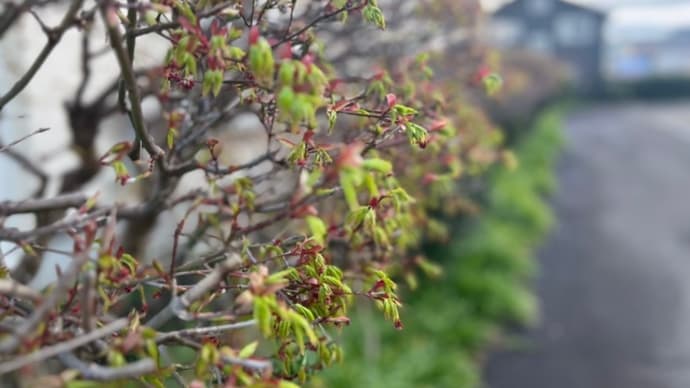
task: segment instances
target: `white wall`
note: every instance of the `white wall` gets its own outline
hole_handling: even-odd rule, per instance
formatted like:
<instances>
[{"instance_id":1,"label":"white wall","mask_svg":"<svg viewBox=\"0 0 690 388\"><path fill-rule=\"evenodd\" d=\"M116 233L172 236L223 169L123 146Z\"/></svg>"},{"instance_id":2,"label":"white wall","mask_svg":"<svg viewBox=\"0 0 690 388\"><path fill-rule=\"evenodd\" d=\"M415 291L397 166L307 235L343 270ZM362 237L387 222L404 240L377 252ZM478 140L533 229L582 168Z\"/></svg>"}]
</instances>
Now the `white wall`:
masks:
<instances>
[{"instance_id":1,"label":"white wall","mask_svg":"<svg viewBox=\"0 0 690 388\"><path fill-rule=\"evenodd\" d=\"M66 32L57 46L26 88L0 112L0 137L5 144L42 128L51 128L47 132L31 137L12 148L28 157L50 177L46 196L55 195L59 187L61 174L76 166L78 160L73 150L69 148L71 138L64 103L73 99L81 78L79 57L81 50L81 32L73 29ZM24 15L14 24L0 41L0 93L5 93L28 69L45 43L46 39L37 22L28 15ZM38 180L12 160L6 155L0 154L0 200L21 200L29 197L38 187ZM91 81L85 95L88 100L112 82L119 74L114 56L107 54L96 60ZM101 203L127 200L131 191L114 184L112 172L104 169L95 180L84 189L89 195L99 190ZM116 141L129 139L132 135L125 120L121 118L106 122L97 141L99 152L103 152ZM140 44L136 57L140 60L139 65L149 65L159 63L165 51L165 46ZM43 285L53 276L55 263L64 263L65 259L50 253L45 256L45 264L35 286ZM39 15L49 27L57 25L63 16L65 9L64 5L46 7L39 10ZM96 51L107 45L102 24L98 22L94 28L91 50ZM12 216L4 225L25 229L30 228L35 224L32 216ZM6 264L12 268L22 253L16 251L5 258ZM58 248L68 248L72 242L63 239L52 243ZM14 244L3 242L0 246L2 252L10 251Z\"/></svg>"}]
</instances>

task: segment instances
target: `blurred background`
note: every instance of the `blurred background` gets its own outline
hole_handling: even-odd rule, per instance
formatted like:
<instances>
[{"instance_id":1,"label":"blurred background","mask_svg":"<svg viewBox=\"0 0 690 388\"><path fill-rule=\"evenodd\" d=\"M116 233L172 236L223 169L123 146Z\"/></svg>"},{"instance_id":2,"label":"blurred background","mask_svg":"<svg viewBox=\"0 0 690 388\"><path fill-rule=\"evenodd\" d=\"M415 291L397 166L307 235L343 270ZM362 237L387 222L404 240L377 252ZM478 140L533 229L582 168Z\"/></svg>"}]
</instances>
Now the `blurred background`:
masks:
<instances>
[{"instance_id":1,"label":"blurred background","mask_svg":"<svg viewBox=\"0 0 690 388\"><path fill-rule=\"evenodd\" d=\"M347 359L342 367L326 372L314 386L551 388L690 387L690 190L690 0L487 0L480 2L484 12L476 28L494 60L487 62L503 76L503 91L480 102L492 120L505 131L507 143L516 154L520 166L511 171L496 168L482 184L481 194L472 198L481 210L476 215L457 218L448 244L430 245L426 253L445 268L443 276L422 279L416 291L407 294L404 336L376 322L375 313L360 307L352 332L345 334Z\"/></svg>"}]
</instances>

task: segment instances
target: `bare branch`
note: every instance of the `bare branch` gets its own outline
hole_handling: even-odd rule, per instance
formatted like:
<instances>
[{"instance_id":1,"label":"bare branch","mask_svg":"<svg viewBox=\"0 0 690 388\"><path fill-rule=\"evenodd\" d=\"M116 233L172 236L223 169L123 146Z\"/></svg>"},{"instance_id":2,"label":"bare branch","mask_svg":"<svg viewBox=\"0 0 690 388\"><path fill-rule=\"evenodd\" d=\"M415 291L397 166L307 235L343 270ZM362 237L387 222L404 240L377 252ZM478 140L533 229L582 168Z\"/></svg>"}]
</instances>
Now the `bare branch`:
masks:
<instances>
[{"instance_id":1,"label":"bare branch","mask_svg":"<svg viewBox=\"0 0 690 388\"><path fill-rule=\"evenodd\" d=\"M10 296L27 299L36 302L40 302L43 298L41 294L30 288L15 281L11 279L0 279L0 294Z\"/></svg>"},{"instance_id":2,"label":"bare branch","mask_svg":"<svg viewBox=\"0 0 690 388\"><path fill-rule=\"evenodd\" d=\"M323 21L337 16L344 12L349 12L363 7L360 5L351 7L345 6L329 13L325 13L311 21L307 25L295 32L286 36L282 39L271 46L275 48L286 42L288 42L309 30L319 23Z\"/></svg>"},{"instance_id":3,"label":"bare branch","mask_svg":"<svg viewBox=\"0 0 690 388\"><path fill-rule=\"evenodd\" d=\"M151 26L144 27L137 29L128 29L125 34L126 39L134 38L152 33L157 33L181 27L179 23L176 20L175 22L161 23ZM236 3L236 1L226 1L211 7L199 13L198 17L203 18L218 14L218 12L223 10Z\"/></svg>"},{"instance_id":4,"label":"bare branch","mask_svg":"<svg viewBox=\"0 0 690 388\"><path fill-rule=\"evenodd\" d=\"M256 325L256 320L250 320L239 322L221 325L206 327L183 329L171 332L163 333L159 333L156 338L156 342L162 342L168 340L190 335L207 335L220 333L226 331L241 329Z\"/></svg>"},{"instance_id":5,"label":"bare branch","mask_svg":"<svg viewBox=\"0 0 690 388\"><path fill-rule=\"evenodd\" d=\"M176 316L180 316L179 311L186 311L187 307L210 291L219 284L228 273L241 267L242 263L241 257L235 253L230 253L226 259L215 267L210 273L180 297L174 295L169 304L155 316L148 321L146 325L155 329L160 327Z\"/></svg>"},{"instance_id":6,"label":"bare branch","mask_svg":"<svg viewBox=\"0 0 690 388\"><path fill-rule=\"evenodd\" d=\"M70 340L50 346L44 347L39 350L24 356L17 357L7 362L0 364L0 375L19 369L25 366L45 360L73 350L87 344L100 338L105 337L128 326L128 321L125 317L112 322L102 327L85 334L79 335Z\"/></svg>"},{"instance_id":7,"label":"bare branch","mask_svg":"<svg viewBox=\"0 0 690 388\"><path fill-rule=\"evenodd\" d=\"M127 90L130 102L131 116L132 124L136 134L136 138L141 141L143 146L153 159L157 159L164 154L164 150L157 146L147 130L141 104L141 97L129 56L125 48L122 44L122 35L118 29L119 21L114 6L109 2L103 2L101 8L101 14L107 29L111 45L116 55L121 71L124 84Z\"/></svg>"},{"instance_id":8,"label":"bare branch","mask_svg":"<svg viewBox=\"0 0 690 388\"><path fill-rule=\"evenodd\" d=\"M39 128L39 129L10 143L6 145L1 145L0 143L0 153L7 151L12 147L29 138L38 134L48 131L51 128Z\"/></svg>"},{"instance_id":9,"label":"bare branch","mask_svg":"<svg viewBox=\"0 0 690 388\"><path fill-rule=\"evenodd\" d=\"M48 176L31 161L27 156L12 149L5 150L5 155L9 156L12 159L22 167L27 170L32 174L36 176L40 180L39 186L33 195L34 199L35 198L42 196L44 192L48 182Z\"/></svg>"},{"instance_id":10,"label":"bare branch","mask_svg":"<svg viewBox=\"0 0 690 388\"><path fill-rule=\"evenodd\" d=\"M222 359L225 362L231 364L239 365L245 368L253 369L258 370L265 370L271 368L272 364L270 361L266 360L241 359L241 358L227 356L223 356Z\"/></svg>"},{"instance_id":11,"label":"bare branch","mask_svg":"<svg viewBox=\"0 0 690 388\"><path fill-rule=\"evenodd\" d=\"M182 175L200 168L206 172L218 175L224 175L231 174L238 171L254 167L266 161L270 161L278 152L267 152L244 164L222 168L215 166L203 165L194 160L185 163L178 166L172 166L167 172L173 175Z\"/></svg>"},{"instance_id":12,"label":"bare branch","mask_svg":"<svg viewBox=\"0 0 690 388\"><path fill-rule=\"evenodd\" d=\"M37 72L42 66L52 51L57 45L65 32L74 24L75 18L84 0L73 0L68 10L63 19L57 28L51 30L51 33L47 35L48 41L31 66L27 71L13 86L9 91L0 98L0 112L4 106L20 93L26 87Z\"/></svg>"},{"instance_id":13,"label":"bare branch","mask_svg":"<svg viewBox=\"0 0 690 388\"><path fill-rule=\"evenodd\" d=\"M78 207L85 203L88 199L84 194L78 193L73 193L51 198L39 199L29 199L21 201L6 201L0 202L0 215L9 215L25 213L33 213L54 210L63 209L71 207Z\"/></svg>"},{"instance_id":14,"label":"bare branch","mask_svg":"<svg viewBox=\"0 0 690 388\"><path fill-rule=\"evenodd\" d=\"M112 210L108 208L106 209L100 209L88 214L75 218L71 217L57 221L49 225L29 230L24 231L14 228L0 228L0 241L12 241L17 242L25 240L33 239L49 235L85 224L86 222L95 220L100 221L104 220L106 215Z\"/></svg>"},{"instance_id":15,"label":"bare branch","mask_svg":"<svg viewBox=\"0 0 690 388\"><path fill-rule=\"evenodd\" d=\"M88 259L88 252L79 252L74 258L66 272L60 277L56 285L39 306L34 311L31 316L16 329L13 335L0 341L0 353L8 353L14 351L31 332L35 330L38 325L43 322L50 312L57 306L67 293L74 283L82 267Z\"/></svg>"},{"instance_id":16,"label":"bare branch","mask_svg":"<svg viewBox=\"0 0 690 388\"><path fill-rule=\"evenodd\" d=\"M71 353L64 353L59 356L62 363L68 367L77 370L81 374L82 378L100 381L108 381L125 379L130 378L137 378L155 371L157 367L154 359L146 358L133 362L121 367L107 367L93 363L87 363L81 360Z\"/></svg>"}]
</instances>

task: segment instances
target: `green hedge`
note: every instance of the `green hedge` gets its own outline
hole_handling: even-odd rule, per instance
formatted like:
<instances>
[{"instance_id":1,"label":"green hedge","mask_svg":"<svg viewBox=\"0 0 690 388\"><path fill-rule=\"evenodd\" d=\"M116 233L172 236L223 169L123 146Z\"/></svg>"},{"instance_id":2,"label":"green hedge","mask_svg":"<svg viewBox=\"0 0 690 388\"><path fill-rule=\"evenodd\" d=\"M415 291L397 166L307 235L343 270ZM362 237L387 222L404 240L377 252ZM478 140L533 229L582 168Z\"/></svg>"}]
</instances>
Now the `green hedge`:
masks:
<instances>
[{"instance_id":1,"label":"green hedge","mask_svg":"<svg viewBox=\"0 0 690 388\"><path fill-rule=\"evenodd\" d=\"M425 279L417 291L407 295L404 319L405 329L400 332L381 322L372 311L361 309L353 316L353 326L344 339L346 353L344 364L328 371L313 381L313 387L449 387L458 388L479 386L481 381L480 364L481 355L506 327L514 325L530 325L537 317L537 305L530 281L536 270L533 252L550 228L552 217L544 197L555 187L554 165L561 143L560 110L551 109L542 114L515 148L520 165L514 170L498 169L491 174L483 211L478 218L455 229L456 240L448 246L437 246L429 248L429 256L444 267L444 276L438 279Z\"/></svg>"}]
</instances>

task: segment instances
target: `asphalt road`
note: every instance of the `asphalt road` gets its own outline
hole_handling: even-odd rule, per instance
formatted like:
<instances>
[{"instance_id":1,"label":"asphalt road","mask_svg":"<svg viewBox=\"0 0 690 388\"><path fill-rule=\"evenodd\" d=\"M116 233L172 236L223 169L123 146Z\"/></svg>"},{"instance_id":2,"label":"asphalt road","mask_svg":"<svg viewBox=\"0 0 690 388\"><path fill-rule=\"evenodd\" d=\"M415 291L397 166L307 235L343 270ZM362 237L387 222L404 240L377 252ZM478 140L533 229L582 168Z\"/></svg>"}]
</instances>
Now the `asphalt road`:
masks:
<instances>
[{"instance_id":1,"label":"asphalt road","mask_svg":"<svg viewBox=\"0 0 690 388\"><path fill-rule=\"evenodd\" d=\"M690 388L690 102L656 104L641 103L591 106L572 113L566 120L567 145L559 169L559 190L553 201L559 221L549 240L540 253L541 271L536 284L542 301L542 325L526 335L525 341L511 350L493 355L488 362L486 375L487 385L494 388Z\"/></svg>"}]
</instances>

